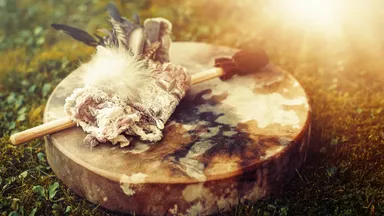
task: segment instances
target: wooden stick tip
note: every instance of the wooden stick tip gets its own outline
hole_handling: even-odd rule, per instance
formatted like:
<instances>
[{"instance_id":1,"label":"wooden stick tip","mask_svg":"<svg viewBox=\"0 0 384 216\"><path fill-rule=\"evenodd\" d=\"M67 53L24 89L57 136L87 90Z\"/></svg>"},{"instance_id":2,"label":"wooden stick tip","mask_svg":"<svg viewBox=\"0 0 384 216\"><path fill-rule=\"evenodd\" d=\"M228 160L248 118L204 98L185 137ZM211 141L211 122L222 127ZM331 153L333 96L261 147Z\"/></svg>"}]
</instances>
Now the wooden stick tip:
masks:
<instances>
[{"instance_id":1,"label":"wooden stick tip","mask_svg":"<svg viewBox=\"0 0 384 216\"><path fill-rule=\"evenodd\" d=\"M10 140L13 145L17 145L16 141L16 137L14 133L12 136L11 134Z\"/></svg>"}]
</instances>

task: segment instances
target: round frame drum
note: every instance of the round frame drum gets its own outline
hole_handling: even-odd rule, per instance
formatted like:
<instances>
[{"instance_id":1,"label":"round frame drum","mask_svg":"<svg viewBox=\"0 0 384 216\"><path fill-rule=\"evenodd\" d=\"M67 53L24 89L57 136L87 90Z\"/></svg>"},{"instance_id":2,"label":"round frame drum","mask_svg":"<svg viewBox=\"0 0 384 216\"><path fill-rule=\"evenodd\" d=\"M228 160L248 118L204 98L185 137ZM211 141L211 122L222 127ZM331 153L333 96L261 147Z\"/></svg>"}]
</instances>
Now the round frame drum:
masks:
<instances>
[{"instance_id":1,"label":"round frame drum","mask_svg":"<svg viewBox=\"0 0 384 216\"><path fill-rule=\"evenodd\" d=\"M133 142L127 147L121 148L117 145L101 145L91 148L81 143L86 135L81 128L72 128L51 135L46 138L46 148L48 161L53 171L62 182L80 196L92 202L114 211L135 213L141 215L194 215L209 214L226 211L243 200L255 201L266 196L292 178L305 160L310 131L310 109L305 91L291 75L271 63L259 72L252 75L236 76L224 82L218 78L192 86L186 97L180 103L165 127L163 140L156 143ZM236 50L230 48L198 43L179 42L173 44L171 51L171 63L183 65L192 74L212 67L215 58L232 56ZM65 116L63 108L66 99L75 88L82 85L83 70L79 68L73 72L60 83L52 94L47 104L44 116L45 123Z\"/></svg>"}]
</instances>

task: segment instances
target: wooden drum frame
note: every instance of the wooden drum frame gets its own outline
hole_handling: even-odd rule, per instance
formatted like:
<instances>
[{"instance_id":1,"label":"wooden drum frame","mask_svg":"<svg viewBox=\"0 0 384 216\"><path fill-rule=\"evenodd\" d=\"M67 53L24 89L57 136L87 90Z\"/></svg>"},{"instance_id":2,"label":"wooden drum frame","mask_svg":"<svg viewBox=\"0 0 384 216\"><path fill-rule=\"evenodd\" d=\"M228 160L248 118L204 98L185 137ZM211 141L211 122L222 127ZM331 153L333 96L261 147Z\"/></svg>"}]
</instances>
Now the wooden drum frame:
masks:
<instances>
[{"instance_id":1,"label":"wooden drum frame","mask_svg":"<svg viewBox=\"0 0 384 216\"><path fill-rule=\"evenodd\" d=\"M255 201L278 189L293 177L305 160L310 133L310 108L307 96L300 84L288 73L273 64L269 65L254 75L236 76L226 81L217 79L194 85L179 105L164 129L164 138L158 143L133 142L130 146L123 148L111 145L98 145L92 149L81 143L86 134L79 128L71 128L46 137L46 152L48 161L53 171L61 181L81 197L110 210L141 215L204 215L227 211L242 201ZM215 58L232 56L237 50L200 43L179 42L172 45L171 52L172 63L184 66L192 74L212 67ZM60 83L49 98L44 115L44 123L66 116L63 109L65 98L69 96L75 88L82 86L83 69L79 68L73 72ZM281 77L279 82L270 82Z\"/></svg>"}]
</instances>

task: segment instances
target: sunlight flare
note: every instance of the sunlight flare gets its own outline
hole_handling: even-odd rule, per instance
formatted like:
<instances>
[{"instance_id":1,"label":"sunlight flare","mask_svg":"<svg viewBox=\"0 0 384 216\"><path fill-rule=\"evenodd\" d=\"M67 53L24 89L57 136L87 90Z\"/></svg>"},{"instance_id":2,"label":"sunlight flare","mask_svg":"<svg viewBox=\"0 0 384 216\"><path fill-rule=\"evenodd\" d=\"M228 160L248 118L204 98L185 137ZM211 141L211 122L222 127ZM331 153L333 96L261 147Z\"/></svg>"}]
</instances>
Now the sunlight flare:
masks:
<instances>
[{"instance_id":1,"label":"sunlight flare","mask_svg":"<svg viewBox=\"0 0 384 216\"><path fill-rule=\"evenodd\" d=\"M271 5L274 9L274 11L278 11L279 15L283 20L291 25L297 25L302 26L307 29L324 32L331 33L335 33L339 32L346 7L348 6L345 1L321 0L278 0L272 1L272 5Z\"/></svg>"}]
</instances>

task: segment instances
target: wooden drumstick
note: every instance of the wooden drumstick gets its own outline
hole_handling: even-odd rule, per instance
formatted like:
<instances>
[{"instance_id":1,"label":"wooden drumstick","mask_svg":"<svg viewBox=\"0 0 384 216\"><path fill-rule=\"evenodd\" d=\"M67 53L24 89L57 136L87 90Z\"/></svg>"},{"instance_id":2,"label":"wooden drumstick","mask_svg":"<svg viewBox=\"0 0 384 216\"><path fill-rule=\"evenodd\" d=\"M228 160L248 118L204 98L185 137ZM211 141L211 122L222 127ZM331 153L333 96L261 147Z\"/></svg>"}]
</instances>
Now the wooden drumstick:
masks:
<instances>
[{"instance_id":1,"label":"wooden drumstick","mask_svg":"<svg viewBox=\"0 0 384 216\"><path fill-rule=\"evenodd\" d=\"M256 72L268 64L269 60L267 56L263 50L243 50L238 52L231 58L219 58L215 60L215 67L211 69L195 74L191 75L191 81L192 85L200 83L218 77L223 80L230 79L234 74L243 75L248 74ZM18 145L24 143L43 136L76 126L76 123L72 121L69 117L63 117L26 130L12 135L10 138L12 145Z\"/></svg>"}]
</instances>

